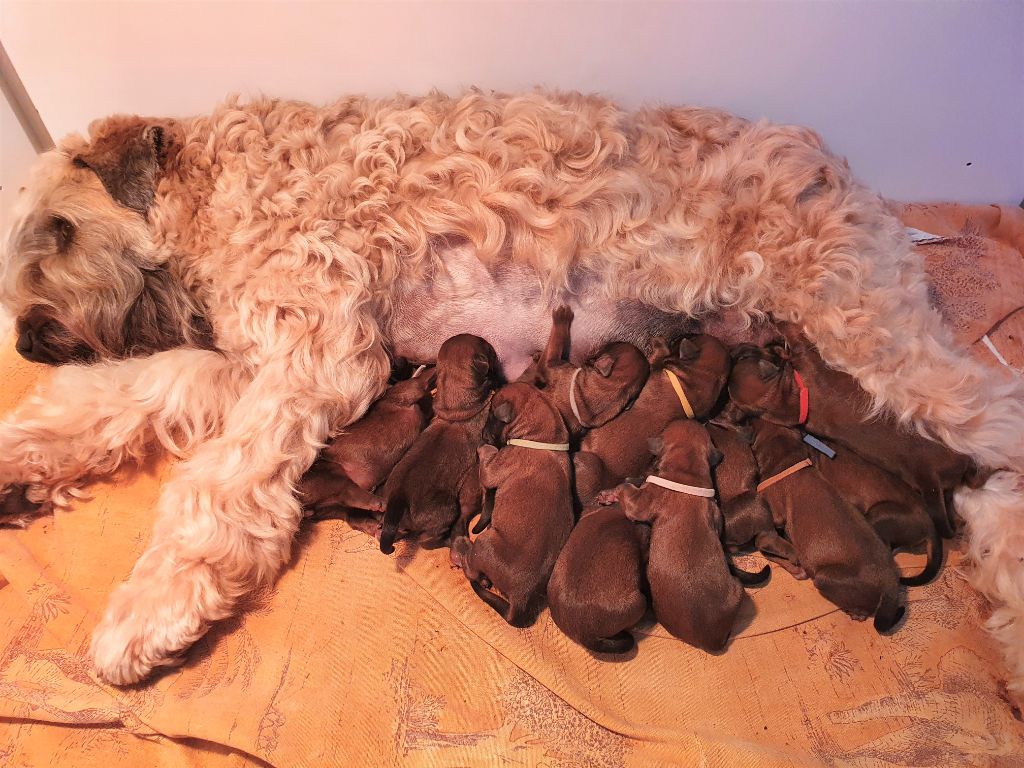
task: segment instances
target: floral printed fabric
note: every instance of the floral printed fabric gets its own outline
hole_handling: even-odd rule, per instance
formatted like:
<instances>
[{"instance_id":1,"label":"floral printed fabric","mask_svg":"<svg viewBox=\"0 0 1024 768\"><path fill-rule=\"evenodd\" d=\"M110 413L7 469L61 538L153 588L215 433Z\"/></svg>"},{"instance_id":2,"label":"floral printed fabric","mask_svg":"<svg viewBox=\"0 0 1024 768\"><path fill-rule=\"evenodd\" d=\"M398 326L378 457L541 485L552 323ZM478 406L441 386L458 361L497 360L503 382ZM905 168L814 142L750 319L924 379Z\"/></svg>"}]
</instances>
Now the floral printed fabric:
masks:
<instances>
[{"instance_id":1,"label":"floral printed fabric","mask_svg":"<svg viewBox=\"0 0 1024 768\"><path fill-rule=\"evenodd\" d=\"M93 488L93 498L19 531L0 531L0 764L15 766L137 765L414 766L513 764L526 766L803 765L876 766L1024 765L1024 725L1003 691L998 653L980 628L989 608L963 579L955 550L937 582L908 592L908 623L893 637L879 637L868 622L855 623L822 599L810 586L775 568L770 585L751 592L738 635L725 655L711 656L686 646L652 623L641 625L638 656L622 663L600 662L562 637L545 613L531 630L510 629L472 594L443 551L400 550L391 558L380 555L371 539L336 520L303 528L291 564L274 589L254 597L240 616L216 626L190 653L186 664L131 689L112 689L93 678L85 655L90 635L111 590L126 576L148 538L155 498L170 465L155 462ZM1003 207L912 206L899 210L906 223L949 239L920 247L932 278L934 302L973 353L1004 375L1013 375L981 340L985 335L1010 365L1024 369L1024 212ZM47 371L19 360L7 343L0 352L0 413L9 410ZM907 570L918 568L922 558L900 557Z\"/></svg>"}]
</instances>

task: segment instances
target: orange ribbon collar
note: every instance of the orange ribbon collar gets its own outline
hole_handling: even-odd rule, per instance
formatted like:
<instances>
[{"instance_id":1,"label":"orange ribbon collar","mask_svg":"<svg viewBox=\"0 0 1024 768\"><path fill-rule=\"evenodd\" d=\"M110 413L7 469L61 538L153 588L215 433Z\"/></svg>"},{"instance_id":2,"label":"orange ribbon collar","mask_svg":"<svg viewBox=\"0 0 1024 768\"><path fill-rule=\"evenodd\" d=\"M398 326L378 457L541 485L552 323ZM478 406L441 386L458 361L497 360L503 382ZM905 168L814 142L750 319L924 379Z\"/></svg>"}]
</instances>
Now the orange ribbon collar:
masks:
<instances>
[{"instance_id":1,"label":"orange ribbon collar","mask_svg":"<svg viewBox=\"0 0 1024 768\"><path fill-rule=\"evenodd\" d=\"M805 459L759 483L756 488L758 494L778 482L812 465L811 459Z\"/></svg>"}]
</instances>

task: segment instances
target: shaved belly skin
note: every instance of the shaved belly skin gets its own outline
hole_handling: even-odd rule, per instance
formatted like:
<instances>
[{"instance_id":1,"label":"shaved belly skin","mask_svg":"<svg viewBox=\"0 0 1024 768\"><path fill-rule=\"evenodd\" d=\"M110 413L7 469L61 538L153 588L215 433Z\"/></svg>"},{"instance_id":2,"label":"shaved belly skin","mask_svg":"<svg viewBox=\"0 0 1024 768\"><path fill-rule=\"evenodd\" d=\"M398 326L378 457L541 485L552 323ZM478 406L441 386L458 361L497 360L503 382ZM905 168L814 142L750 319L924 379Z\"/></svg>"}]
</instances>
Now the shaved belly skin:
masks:
<instances>
[{"instance_id":1,"label":"shaved belly skin","mask_svg":"<svg viewBox=\"0 0 1024 768\"><path fill-rule=\"evenodd\" d=\"M471 333L485 338L495 348L507 378L514 379L529 365L533 353L543 348L549 334L553 307L568 303L575 315L572 327L572 357L579 363L607 341L629 341L646 352L653 336L675 337L705 329L732 344L765 336L764 328L745 328L739 320L716 315L697 320L683 315L667 313L635 301L614 301L594 291L588 293L585 286L553 298L542 294L540 278L529 267L507 264L490 271L478 261L470 245L449 247L438 254L444 268L435 270L423 280L401 283L394 296L394 309L387 327L392 354L418 362L432 362L444 340L461 333Z\"/></svg>"}]
</instances>

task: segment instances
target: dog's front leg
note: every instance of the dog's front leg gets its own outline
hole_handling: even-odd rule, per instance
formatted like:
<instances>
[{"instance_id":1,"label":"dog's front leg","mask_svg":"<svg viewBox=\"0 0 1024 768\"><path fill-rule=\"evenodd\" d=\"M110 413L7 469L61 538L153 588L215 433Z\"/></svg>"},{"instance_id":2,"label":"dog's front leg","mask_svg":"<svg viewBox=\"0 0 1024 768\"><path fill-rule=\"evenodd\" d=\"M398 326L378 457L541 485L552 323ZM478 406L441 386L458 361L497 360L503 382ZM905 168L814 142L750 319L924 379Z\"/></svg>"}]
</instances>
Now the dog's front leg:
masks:
<instances>
[{"instance_id":1,"label":"dog's front leg","mask_svg":"<svg viewBox=\"0 0 1024 768\"><path fill-rule=\"evenodd\" d=\"M359 357L312 366L314 370L298 369L291 357L266 363L230 410L221 435L201 446L164 489L158 504L158 518L149 548L141 555L128 581L116 590L93 638L91 653L98 675L115 684L129 684L142 678L155 667L174 664L191 644L204 634L210 623L230 615L239 599L260 584L272 581L289 558L292 539L303 514L293 491L303 473L308 469L334 423L349 423L362 414L387 381L385 356L366 353Z\"/></svg>"},{"instance_id":2,"label":"dog's front leg","mask_svg":"<svg viewBox=\"0 0 1024 768\"><path fill-rule=\"evenodd\" d=\"M0 511L18 506L11 500L24 494L34 503L64 505L82 481L112 473L126 460L140 460L156 441L177 455L185 455L219 426L221 409L215 399L229 400L238 389L238 374L227 358L210 351L179 349L142 358L85 366L66 366L55 370L52 379L0 422L0 498L4 496Z\"/></svg>"}]
</instances>

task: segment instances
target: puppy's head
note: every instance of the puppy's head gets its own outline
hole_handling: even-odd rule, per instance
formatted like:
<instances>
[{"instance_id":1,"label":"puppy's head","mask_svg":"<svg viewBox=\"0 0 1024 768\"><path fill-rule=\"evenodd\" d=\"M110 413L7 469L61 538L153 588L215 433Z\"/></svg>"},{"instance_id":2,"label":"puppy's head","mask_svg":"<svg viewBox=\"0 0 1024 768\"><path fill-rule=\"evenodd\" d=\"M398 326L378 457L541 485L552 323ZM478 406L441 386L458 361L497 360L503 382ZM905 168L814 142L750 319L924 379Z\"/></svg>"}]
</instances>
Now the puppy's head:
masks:
<instances>
[{"instance_id":1,"label":"puppy's head","mask_svg":"<svg viewBox=\"0 0 1024 768\"><path fill-rule=\"evenodd\" d=\"M614 342L603 347L582 365L575 384L575 398L582 422L589 427L597 427L606 423L631 406L642 389L649 375L650 367L647 359L641 351L633 345L625 342Z\"/></svg>"},{"instance_id":2,"label":"puppy's head","mask_svg":"<svg viewBox=\"0 0 1024 768\"><path fill-rule=\"evenodd\" d=\"M432 366L424 368L417 376L397 381L390 386L384 396L396 405L406 407L419 406L425 410L429 409L431 404L430 390L436 386L436 369Z\"/></svg>"},{"instance_id":3,"label":"puppy's head","mask_svg":"<svg viewBox=\"0 0 1024 768\"><path fill-rule=\"evenodd\" d=\"M527 382L514 382L501 388L492 398L489 416L484 433L484 441L497 445L502 445L512 438L522 438L553 442L561 442L567 439L567 432L559 412L541 392Z\"/></svg>"},{"instance_id":4,"label":"puppy's head","mask_svg":"<svg viewBox=\"0 0 1024 768\"><path fill-rule=\"evenodd\" d=\"M434 401L434 410L440 416L448 420L460 420L469 418L480 411L491 392L500 382L500 368L495 351L483 338L469 334L460 334L445 341L438 354L436 369L437 392Z\"/></svg>"},{"instance_id":5,"label":"puppy's head","mask_svg":"<svg viewBox=\"0 0 1024 768\"><path fill-rule=\"evenodd\" d=\"M791 365L784 355L784 351L779 345L760 348L750 345L741 345L733 350L733 366L728 385L730 400L738 409L749 415L759 415L773 422L788 425L798 425L800 418L800 396Z\"/></svg>"},{"instance_id":6,"label":"puppy's head","mask_svg":"<svg viewBox=\"0 0 1024 768\"><path fill-rule=\"evenodd\" d=\"M168 269L167 258L155 247L148 215L158 183L179 143L177 126L170 121L145 121L138 118L112 118L92 124L90 141L74 135L38 160L28 187L20 194L0 260L0 301L18 320L17 350L28 359L53 364L125 357L188 343L210 347L210 331L201 308Z\"/></svg>"},{"instance_id":7,"label":"puppy's head","mask_svg":"<svg viewBox=\"0 0 1024 768\"><path fill-rule=\"evenodd\" d=\"M649 439L650 450L659 459L659 467L671 466L685 471L700 472L715 466L722 461L723 455L715 446L706 428L698 422L687 419L679 419L670 423L665 429L660 437Z\"/></svg>"},{"instance_id":8,"label":"puppy's head","mask_svg":"<svg viewBox=\"0 0 1024 768\"><path fill-rule=\"evenodd\" d=\"M706 418L713 412L728 382L731 365L731 361L728 349L715 337L705 334L684 337L679 343L673 355L664 361L664 368L676 374L684 385L685 393L698 419Z\"/></svg>"}]
</instances>

